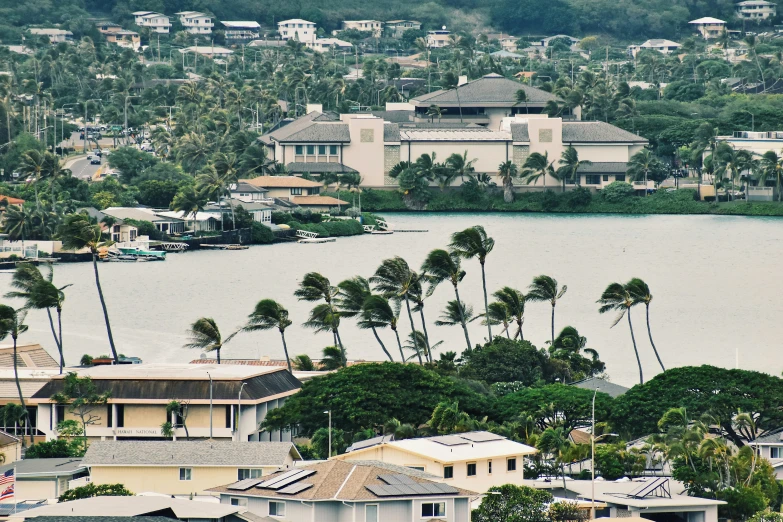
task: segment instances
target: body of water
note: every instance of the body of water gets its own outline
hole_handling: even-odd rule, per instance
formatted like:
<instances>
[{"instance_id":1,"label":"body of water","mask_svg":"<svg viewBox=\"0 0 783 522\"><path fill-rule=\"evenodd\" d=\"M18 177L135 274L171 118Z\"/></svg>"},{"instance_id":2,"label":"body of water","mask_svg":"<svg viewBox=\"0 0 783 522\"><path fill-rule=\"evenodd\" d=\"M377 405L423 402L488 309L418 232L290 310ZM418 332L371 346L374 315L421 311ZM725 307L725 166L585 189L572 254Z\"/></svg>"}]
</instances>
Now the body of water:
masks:
<instances>
[{"instance_id":1,"label":"body of water","mask_svg":"<svg viewBox=\"0 0 783 522\"><path fill-rule=\"evenodd\" d=\"M102 263L99 267L118 351L151 362L185 362L199 357L200 351L183 348L189 324L203 316L215 318L225 336L242 325L258 300L271 297L286 305L295 324L285 333L291 355L306 354L318 359L322 347L331 344L331 334L315 334L300 327L313 303L298 302L292 294L305 272L316 271L330 278L333 284L355 275L370 276L383 259L400 254L416 269L431 249L447 246L451 232L482 224L497 243L486 264L489 292L508 284L525 292L534 276L547 273L569 288L556 310L556 331L567 325L575 326L606 363L611 381L629 386L639 380L626 321L611 329L612 314L598 315L596 302L608 283L638 277L647 281L655 298L650 312L654 339L666 367L707 364L734 368L737 349L741 367L779 375L783 367L780 351L783 281L772 269L783 256L783 223L779 219L717 216L603 216L523 214L389 214L389 221L399 228L425 229L429 232L343 238L327 244L285 244L253 247L244 251L203 251L169 255L165 262L135 263ZM56 265L55 284L69 284L63 316L66 363L76 364L83 353L95 355L110 353L90 263ZM425 304L431 343L445 341L440 350L462 351L465 341L460 327L438 327L433 324L446 302L454 297L452 287L445 282ZM222 352L228 358L283 357L279 333L275 331L238 335ZM350 359L383 359L383 354L371 333L357 329L351 320L344 320L341 332ZM524 327L525 337L541 348L550 335L550 304L528 302ZM470 260L463 263L467 274L460 288L461 297L481 314L483 302L479 262ZM644 326L642 307L634 310L635 331L647 379L659 371ZM39 342L56 353L44 312L33 312L27 318L31 330L22 336L21 342ZM476 321L469 326L474 344L486 336L486 329ZM392 332L380 332L393 355L397 350ZM8 291L11 274L1 274L0 293ZM400 320L402 337L409 333L407 317Z\"/></svg>"}]
</instances>

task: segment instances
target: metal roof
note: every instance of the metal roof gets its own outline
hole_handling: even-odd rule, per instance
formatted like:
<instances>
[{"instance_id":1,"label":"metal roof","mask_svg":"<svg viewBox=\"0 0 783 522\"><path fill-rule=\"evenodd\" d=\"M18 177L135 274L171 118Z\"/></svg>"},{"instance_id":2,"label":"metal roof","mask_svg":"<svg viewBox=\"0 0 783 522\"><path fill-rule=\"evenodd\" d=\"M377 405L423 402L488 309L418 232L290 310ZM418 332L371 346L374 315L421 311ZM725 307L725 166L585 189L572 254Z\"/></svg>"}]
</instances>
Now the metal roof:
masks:
<instances>
[{"instance_id":1,"label":"metal roof","mask_svg":"<svg viewBox=\"0 0 783 522\"><path fill-rule=\"evenodd\" d=\"M87 466L204 466L212 467L227 466L247 467L258 466L284 466L289 456L297 460L302 459L292 442L248 442L226 441L97 441L91 442L83 460Z\"/></svg>"},{"instance_id":2,"label":"metal roof","mask_svg":"<svg viewBox=\"0 0 783 522\"><path fill-rule=\"evenodd\" d=\"M558 97L548 92L538 89L529 86L493 73L450 90L440 90L411 99L410 103L420 107L432 105L447 107L456 107L459 102L462 106L473 105L508 107L522 105L516 101L516 92L522 89L526 93L528 106L543 106L546 102L558 100ZM457 100L457 91L459 96Z\"/></svg>"},{"instance_id":3,"label":"metal roof","mask_svg":"<svg viewBox=\"0 0 783 522\"><path fill-rule=\"evenodd\" d=\"M27 459L0 466L0 474L15 468L17 477L52 477L70 475L74 475L82 471L87 470L87 466L81 458L43 458L41 459Z\"/></svg>"},{"instance_id":4,"label":"metal roof","mask_svg":"<svg viewBox=\"0 0 783 522\"><path fill-rule=\"evenodd\" d=\"M336 162L291 162L286 165L287 171L295 174L300 173L310 173L314 174L327 173L354 173L359 172L352 168Z\"/></svg>"},{"instance_id":5,"label":"metal roof","mask_svg":"<svg viewBox=\"0 0 783 522\"><path fill-rule=\"evenodd\" d=\"M578 169L578 173L625 173L628 169L628 164L625 162L593 162L588 165L581 165Z\"/></svg>"},{"instance_id":6,"label":"metal roof","mask_svg":"<svg viewBox=\"0 0 783 522\"><path fill-rule=\"evenodd\" d=\"M81 520L85 517L99 517L104 515L135 517L153 513L157 515L162 512L168 515L172 514L179 519L219 519L236 513L246 508L213 502L178 499L165 496L153 496L138 495L125 497L109 496L100 496L49 505L40 507L26 511L23 515L28 519L46 516L63 517L70 517L70 521Z\"/></svg>"},{"instance_id":7,"label":"metal roof","mask_svg":"<svg viewBox=\"0 0 783 522\"><path fill-rule=\"evenodd\" d=\"M276 140L282 143L348 143L351 141L349 127L347 124L340 122L330 122L314 121L300 130L289 134L286 137Z\"/></svg>"},{"instance_id":8,"label":"metal roof","mask_svg":"<svg viewBox=\"0 0 783 522\"><path fill-rule=\"evenodd\" d=\"M581 121L577 122L563 122L562 127L562 139L563 143L569 143L573 142L582 143L596 142L600 143L619 142L646 143L649 141L637 135L607 123L598 121Z\"/></svg>"}]
</instances>

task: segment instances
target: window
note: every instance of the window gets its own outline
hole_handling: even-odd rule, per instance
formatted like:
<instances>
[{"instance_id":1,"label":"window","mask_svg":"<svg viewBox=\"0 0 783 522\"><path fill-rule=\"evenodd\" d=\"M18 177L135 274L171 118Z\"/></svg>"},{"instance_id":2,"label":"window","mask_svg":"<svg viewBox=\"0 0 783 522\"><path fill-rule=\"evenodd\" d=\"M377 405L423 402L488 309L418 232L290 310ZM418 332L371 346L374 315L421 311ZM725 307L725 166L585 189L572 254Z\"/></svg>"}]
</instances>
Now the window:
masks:
<instances>
[{"instance_id":1,"label":"window","mask_svg":"<svg viewBox=\"0 0 783 522\"><path fill-rule=\"evenodd\" d=\"M378 516L379 506L376 504L365 505L365 522L378 522Z\"/></svg>"},{"instance_id":2,"label":"window","mask_svg":"<svg viewBox=\"0 0 783 522\"><path fill-rule=\"evenodd\" d=\"M306 146L307 154L310 155L314 155L315 153L315 146L313 145L308 145Z\"/></svg>"},{"instance_id":3,"label":"window","mask_svg":"<svg viewBox=\"0 0 783 522\"><path fill-rule=\"evenodd\" d=\"M476 476L476 463L470 463L468 464L467 465L467 475L468 477L472 476Z\"/></svg>"},{"instance_id":4,"label":"window","mask_svg":"<svg viewBox=\"0 0 783 522\"><path fill-rule=\"evenodd\" d=\"M269 503L269 516L281 517L285 517L285 502L271 501Z\"/></svg>"},{"instance_id":5,"label":"window","mask_svg":"<svg viewBox=\"0 0 783 522\"><path fill-rule=\"evenodd\" d=\"M302 155L303 153L303 146L301 145L296 145L295 148L295 154L298 155Z\"/></svg>"},{"instance_id":6,"label":"window","mask_svg":"<svg viewBox=\"0 0 783 522\"><path fill-rule=\"evenodd\" d=\"M307 190L307 194L310 195L319 195L320 191L320 187L316 187L312 188L308 188Z\"/></svg>"},{"instance_id":7,"label":"window","mask_svg":"<svg viewBox=\"0 0 783 522\"><path fill-rule=\"evenodd\" d=\"M329 148L329 154L332 155L337 155L338 148L337 145L330 145Z\"/></svg>"},{"instance_id":8,"label":"window","mask_svg":"<svg viewBox=\"0 0 783 522\"><path fill-rule=\"evenodd\" d=\"M326 155L326 146L324 145L319 145L318 148L318 154L321 155Z\"/></svg>"},{"instance_id":9,"label":"window","mask_svg":"<svg viewBox=\"0 0 783 522\"><path fill-rule=\"evenodd\" d=\"M116 422L116 427L124 427L124 405L120 404L118 404L116 410L117 417Z\"/></svg>"},{"instance_id":10,"label":"window","mask_svg":"<svg viewBox=\"0 0 783 522\"><path fill-rule=\"evenodd\" d=\"M302 188L291 188L290 190L290 194L293 195L302 195Z\"/></svg>"},{"instance_id":11,"label":"window","mask_svg":"<svg viewBox=\"0 0 783 522\"><path fill-rule=\"evenodd\" d=\"M773 459L782 458L780 457L781 453L780 448L775 447L771 447L770 450L770 458Z\"/></svg>"},{"instance_id":12,"label":"window","mask_svg":"<svg viewBox=\"0 0 783 522\"><path fill-rule=\"evenodd\" d=\"M615 175L615 181L624 182L626 181L626 176L624 175Z\"/></svg>"},{"instance_id":13,"label":"window","mask_svg":"<svg viewBox=\"0 0 783 522\"><path fill-rule=\"evenodd\" d=\"M190 468L180 468L179 473L180 477L180 481L188 481L192 480L192 469Z\"/></svg>"},{"instance_id":14,"label":"window","mask_svg":"<svg viewBox=\"0 0 783 522\"><path fill-rule=\"evenodd\" d=\"M425 471L425 470L424 466L406 466L407 468L412 469L419 471Z\"/></svg>"},{"instance_id":15,"label":"window","mask_svg":"<svg viewBox=\"0 0 783 522\"><path fill-rule=\"evenodd\" d=\"M453 478L453 466L444 466L444 473L443 475L444 479L449 479Z\"/></svg>"},{"instance_id":16,"label":"window","mask_svg":"<svg viewBox=\"0 0 783 522\"><path fill-rule=\"evenodd\" d=\"M597 185L601 183L601 176L599 175L587 175L585 176L586 180L585 183L589 185Z\"/></svg>"},{"instance_id":17,"label":"window","mask_svg":"<svg viewBox=\"0 0 783 522\"><path fill-rule=\"evenodd\" d=\"M488 463L488 474L492 475L492 460L489 460Z\"/></svg>"},{"instance_id":18,"label":"window","mask_svg":"<svg viewBox=\"0 0 783 522\"><path fill-rule=\"evenodd\" d=\"M603 175L603 180L604 182L608 182L609 180L609 176L607 175Z\"/></svg>"},{"instance_id":19,"label":"window","mask_svg":"<svg viewBox=\"0 0 783 522\"><path fill-rule=\"evenodd\" d=\"M431 517L445 517L445 502L438 502L434 503L422 503L422 518Z\"/></svg>"},{"instance_id":20,"label":"window","mask_svg":"<svg viewBox=\"0 0 783 522\"><path fill-rule=\"evenodd\" d=\"M516 463L516 458L510 458L508 459L507 460L507 471L510 472L516 471L516 467L517 461Z\"/></svg>"},{"instance_id":21,"label":"window","mask_svg":"<svg viewBox=\"0 0 783 522\"><path fill-rule=\"evenodd\" d=\"M247 469L239 468L238 471L238 480L241 480L253 478L260 478L262 475L262 469Z\"/></svg>"},{"instance_id":22,"label":"window","mask_svg":"<svg viewBox=\"0 0 783 522\"><path fill-rule=\"evenodd\" d=\"M231 497L230 500L230 505L235 506L239 506L246 507L247 505L247 500L248 499L244 498Z\"/></svg>"}]
</instances>

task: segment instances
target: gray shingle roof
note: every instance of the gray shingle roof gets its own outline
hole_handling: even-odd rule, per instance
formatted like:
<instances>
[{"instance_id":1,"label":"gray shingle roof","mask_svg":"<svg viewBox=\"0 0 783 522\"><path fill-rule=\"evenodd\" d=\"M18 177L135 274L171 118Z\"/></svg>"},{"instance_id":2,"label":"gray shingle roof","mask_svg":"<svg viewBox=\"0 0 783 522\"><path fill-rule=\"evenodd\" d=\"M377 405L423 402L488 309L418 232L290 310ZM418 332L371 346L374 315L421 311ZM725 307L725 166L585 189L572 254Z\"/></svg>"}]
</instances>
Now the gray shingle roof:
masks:
<instances>
[{"instance_id":1,"label":"gray shingle roof","mask_svg":"<svg viewBox=\"0 0 783 522\"><path fill-rule=\"evenodd\" d=\"M77 517L69 516L43 516L33 518L37 522L74 522L78 519L79 522L172 522L171 518L160 516L145 516L141 517L131 516L81 516Z\"/></svg>"},{"instance_id":2,"label":"gray shingle roof","mask_svg":"<svg viewBox=\"0 0 783 522\"><path fill-rule=\"evenodd\" d=\"M330 162L291 162L286 165L287 171L294 174L307 173L315 174L326 173L353 173L358 172L354 169L346 166L340 163Z\"/></svg>"},{"instance_id":3,"label":"gray shingle roof","mask_svg":"<svg viewBox=\"0 0 783 522\"><path fill-rule=\"evenodd\" d=\"M579 167L578 172L581 173L623 173L627 172L628 166L626 162L593 162L589 165L583 165Z\"/></svg>"},{"instance_id":4,"label":"gray shingle roof","mask_svg":"<svg viewBox=\"0 0 783 522\"><path fill-rule=\"evenodd\" d=\"M562 135L562 139L564 143L577 142L624 142L647 143L648 140L630 132L604 122L591 121L589 122L563 122Z\"/></svg>"},{"instance_id":5,"label":"gray shingle roof","mask_svg":"<svg viewBox=\"0 0 783 522\"><path fill-rule=\"evenodd\" d=\"M0 473L3 473L15 467L17 476L49 476L72 475L88 468L81 458L44 458L42 459L27 459L0 466Z\"/></svg>"},{"instance_id":6,"label":"gray shingle roof","mask_svg":"<svg viewBox=\"0 0 783 522\"><path fill-rule=\"evenodd\" d=\"M760 437L758 437L751 443L756 444L783 444L783 428L778 428L771 431Z\"/></svg>"},{"instance_id":7,"label":"gray shingle roof","mask_svg":"<svg viewBox=\"0 0 783 522\"><path fill-rule=\"evenodd\" d=\"M384 142L400 142L400 128L398 124L394 123L385 123L384 126L384 137L383 135Z\"/></svg>"},{"instance_id":8,"label":"gray shingle roof","mask_svg":"<svg viewBox=\"0 0 783 522\"><path fill-rule=\"evenodd\" d=\"M592 377L569 384L578 388L589 390L594 390L598 387L599 392L607 394L614 398L618 397L630 390L627 388L596 377Z\"/></svg>"},{"instance_id":9,"label":"gray shingle roof","mask_svg":"<svg viewBox=\"0 0 783 522\"><path fill-rule=\"evenodd\" d=\"M333 143L337 142L342 143L346 143L350 142L350 134L348 125L343 123L319 122L309 122L309 124L300 130L277 140L282 143Z\"/></svg>"},{"instance_id":10,"label":"gray shingle roof","mask_svg":"<svg viewBox=\"0 0 783 522\"><path fill-rule=\"evenodd\" d=\"M292 442L251 442L217 441L96 441L91 443L83 460L89 466L101 465L148 466L172 465L201 466L280 466L284 465L289 454L299 458L298 454Z\"/></svg>"},{"instance_id":11,"label":"gray shingle roof","mask_svg":"<svg viewBox=\"0 0 783 522\"><path fill-rule=\"evenodd\" d=\"M437 91L411 99L411 103L418 106L428 106L433 104L446 107L457 106L457 89L459 93L459 102L463 105L506 106L510 107L517 105L516 98L517 91L522 90L526 92L528 105L537 106L542 106L551 100L559 100L555 95L506 78L496 74L489 74L479 79L469 82L454 89Z\"/></svg>"}]
</instances>

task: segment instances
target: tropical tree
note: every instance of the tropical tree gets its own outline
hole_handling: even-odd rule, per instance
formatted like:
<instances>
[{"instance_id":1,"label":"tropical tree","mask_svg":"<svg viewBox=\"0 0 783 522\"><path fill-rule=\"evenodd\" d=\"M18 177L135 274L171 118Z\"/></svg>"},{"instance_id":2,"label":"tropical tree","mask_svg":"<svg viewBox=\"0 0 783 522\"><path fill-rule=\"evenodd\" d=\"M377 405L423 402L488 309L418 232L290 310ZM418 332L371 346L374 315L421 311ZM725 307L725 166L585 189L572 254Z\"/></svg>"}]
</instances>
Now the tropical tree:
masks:
<instances>
[{"instance_id":1,"label":"tropical tree","mask_svg":"<svg viewBox=\"0 0 783 522\"><path fill-rule=\"evenodd\" d=\"M441 122L441 118L446 109L443 109L437 105L434 104L429 106L427 110L426 115L430 117L432 122L436 116L439 124Z\"/></svg>"},{"instance_id":2,"label":"tropical tree","mask_svg":"<svg viewBox=\"0 0 783 522\"><path fill-rule=\"evenodd\" d=\"M772 179L775 183L777 193L779 202L783 200L783 157L779 156L775 151L770 150L763 154L761 160L761 168L759 172L759 180L762 185L764 185L768 179Z\"/></svg>"},{"instance_id":3,"label":"tropical tree","mask_svg":"<svg viewBox=\"0 0 783 522\"><path fill-rule=\"evenodd\" d=\"M27 415L26 405L24 399L19 378L18 371L17 342L20 335L28 330L28 326L24 324L27 312L25 308L15 309L7 305L0 304L0 340L3 340L10 335L13 341L13 364L15 381L20 401L21 407L25 409L25 414ZM33 444L33 434L31 430L30 437L30 443Z\"/></svg>"},{"instance_id":4,"label":"tropical tree","mask_svg":"<svg viewBox=\"0 0 783 522\"><path fill-rule=\"evenodd\" d=\"M546 151L543 155L537 152L532 152L526 159L523 165L523 170L522 175L524 182L528 185L532 183L536 184L539 179L543 179L543 187L546 188L546 176L555 177L554 161L549 162L548 153Z\"/></svg>"},{"instance_id":5,"label":"tropical tree","mask_svg":"<svg viewBox=\"0 0 783 522\"><path fill-rule=\"evenodd\" d=\"M169 423L172 431L177 427L177 420L179 420L186 433L186 440L189 440L189 431L187 425L187 421L189 406L189 401L180 401L175 399L168 402L166 406L166 412L168 417L170 418L174 415L174 423Z\"/></svg>"},{"instance_id":6,"label":"tropical tree","mask_svg":"<svg viewBox=\"0 0 783 522\"><path fill-rule=\"evenodd\" d=\"M382 321L377 321L373 320L372 313L366 313L365 304L372 294L368 280L359 276L345 280L338 284L339 293L337 302L342 316L349 318L359 318L358 324L361 329L370 329L373 333L377 341L388 358L392 361L393 360L377 332L377 327L384 327L387 325Z\"/></svg>"},{"instance_id":7,"label":"tropical tree","mask_svg":"<svg viewBox=\"0 0 783 522\"><path fill-rule=\"evenodd\" d=\"M524 89L520 89L516 91L515 96L515 100L517 104L521 103L525 103L526 113L528 113L528 99L526 91Z\"/></svg>"},{"instance_id":8,"label":"tropical tree","mask_svg":"<svg viewBox=\"0 0 783 522\"><path fill-rule=\"evenodd\" d=\"M568 436L563 427L549 427L544 430L539 437L536 446L542 453L550 455L560 467L563 479L564 489L566 486L564 465L565 461L565 457L571 448L572 444Z\"/></svg>"},{"instance_id":9,"label":"tropical tree","mask_svg":"<svg viewBox=\"0 0 783 522\"><path fill-rule=\"evenodd\" d=\"M517 166L510 160L501 163L498 168L498 174L504 188L504 200L506 203L510 203L514 200L513 183L513 178L518 176Z\"/></svg>"},{"instance_id":10,"label":"tropical tree","mask_svg":"<svg viewBox=\"0 0 783 522\"><path fill-rule=\"evenodd\" d=\"M630 159L627 170L630 180L643 180L645 185L645 195L647 195L647 184L649 175L654 168L654 164L657 160L651 150L645 148L634 154Z\"/></svg>"},{"instance_id":11,"label":"tropical tree","mask_svg":"<svg viewBox=\"0 0 783 522\"><path fill-rule=\"evenodd\" d=\"M453 172L455 177L459 177L462 182L464 182L465 177L471 177L475 170L474 165L477 159L469 160L467 158L468 151L467 150L461 155L455 153L451 154L445 161L445 166Z\"/></svg>"},{"instance_id":12,"label":"tropical tree","mask_svg":"<svg viewBox=\"0 0 783 522\"><path fill-rule=\"evenodd\" d=\"M110 346L114 360L118 363L118 356L113 337L108 313L100 281L97 260L99 250L110 246L113 242L109 240L104 240L100 225L92 224L86 214L72 214L65 217L64 223L57 228L65 250L80 250L86 247L91 253L96 284L106 327Z\"/></svg>"},{"instance_id":13,"label":"tropical tree","mask_svg":"<svg viewBox=\"0 0 783 522\"><path fill-rule=\"evenodd\" d=\"M208 352L216 351L217 364L221 364L220 355L221 350L238 332L234 332L224 339L214 319L206 317L203 317L198 319L193 323L188 331L190 338L190 342L183 347L198 349Z\"/></svg>"},{"instance_id":14,"label":"tropical tree","mask_svg":"<svg viewBox=\"0 0 783 522\"><path fill-rule=\"evenodd\" d=\"M344 366L347 362L346 352L339 333L340 313L335 307L335 299L339 291L337 287L332 286L328 278L316 272L310 272L305 275L294 295L300 300L311 302L324 301L311 310L309 319L303 324L307 327L312 328L317 332L332 331L334 342L339 346L342 356Z\"/></svg>"},{"instance_id":15,"label":"tropical tree","mask_svg":"<svg viewBox=\"0 0 783 522\"><path fill-rule=\"evenodd\" d=\"M470 321L474 319L472 306L453 300L447 302L446 306L439 319L434 322L438 326L450 326L461 325L463 321Z\"/></svg>"},{"instance_id":16,"label":"tropical tree","mask_svg":"<svg viewBox=\"0 0 783 522\"><path fill-rule=\"evenodd\" d=\"M292 364L290 359L285 336L285 330L293 323L289 318L289 312L279 303L271 299L263 299L257 303L254 310L248 317L248 321L242 330L248 332L269 330L277 327L281 337L285 356L289 372L292 372Z\"/></svg>"},{"instance_id":17,"label":"tropical tree","mask_svg":"<svg viewBox=\"0 0 783 522\"><path fill-rule=\"evenodd\" d=\"M378 328L383 328L388 327L394 332L401 357L401 362L405 362L405 358L397 326L400 312L400 300L391 301L382 295L373 294L368 297L363 304L361 315L359 321L360 328L372 328L374 332ZM387 354L393 362L391 355L387 353Z\"/></svg>"},{"instance_id":18,"label":"tropical tree","mask_svg":"<svg viewBox=\"0 0 783 522\"><path fill-rule=\"evenodd\" d=\"M524 316L526 296L519 291L507 286L493 293L493 297L507 309L509 315L517 325L517 331L513 339L519 338L524 341L522 327L524 320Z\"/></svg>"},{"instance_id":19,"label":"tropical tree","mask_svg":"<svg viewBox=\"0 0 783 522\"><path fill-rule=\"evenodd\" d=\"M461 260L460 256L453 252L448 252L442 249L436 249L430 252L422 265L421 270L424 275L425 280L429 282L428 295L432 295L439 284L447 280L452 284L455 294L457 305L457 310L464 310L460 298L458 285L464 278L466 273L461 267ZM467 325L467 318L463 317L460 322L465 337L467 349L471 348Z\"/></svg>"},{"instance_id":20,"label":"tropical tree","mask_svg":"<svg viewBox=\"0 0 783 522\"><path fill-rule=\"evenodd\" d=\"M187 219L191 215L195 217L197 213L203 211L208 199L192 185L187 185L180 188L174 197L171 204L171 209L178 212L182 212L183 219Z\"/></svg>"},{"instance_id":21,"label":"tropical tree","mask_svg":"<svg viewBox=\"0 0 783 522\"><path fill-rule=\"evenodd\" d=\"M346 362L341 348L337 346L327 346L322 351L322 358L320 366L320 369L326 371L331 371L346 367Z\"/></svg>"},{"instance_id":22,"label":"tropical tree","mask_svg":"<svg viewBox=\"0 0 783 522\"><path fill-rule=\"evenodd\" d=\"M642 366L635 340L632 323L630 309L635 304L626 286L619 283L611 283L604 291L601 297L597 302L600 304L599 311L601 314L612 311L618 312L611 326L612 328L619 323L626 314L634 350L639 370L640 380L640 384L644 384Z\"/></svg>"},{"instance_id":23,"label":"tropical tree","mask_svg":"<svg viewBox=\"0 0 783 522\"><path fill-rule=\"evenodd\" d=\"M725 179L733 184L739 179L740 175L743 171L751 166L752 154L746 150L737 150L727 144L722 142L718 146L714 154L713 160L716 161L717 167L715 171L715 176L719 179ZM727 200L730 199L729 190L729 183L726 183L726 194Z\"/></svg>"},{"instance_id":24,"label":"tropical tree","mask_svg":"<svg viewBox=\"0 0 783 522\"><path fill-rule=\"evenodd\" d=\"M481 324L487 324L488 322L493 325L502 325L503 329L502 332L506 333L507 338L511 340L509 329L512 319L507 307L501 302L494 301L494 302L489 303L489 309L488 313L478 315L473 320L481 319Z\"/></svg>"},{"instance_id":25,"label":"tropical tree","mask_svg":"<svg viewBox=\"0 0 783 522\"><path fill-rule=\"evenodd\" d=\"M555 319L555 310L557 303L564 295L567 291L567 285L559 286L557 280L547 275L541 275L534 278L525 299L532 301L545 301L549 302L552 308L551 315L551 342L554 343Z\"/></svg>"},{"instance_id":26,"label":"tropical tree","mask_svg":"<svg viewBox=\"0 0 783 522\"><path fill-rule=\"evenodd\" d=\"M563 183L562 190L565 193L566 184L567 180L573 180L575 184L579 184L579 177L578 170L584 166L592 165L592 162L587 160L580 160L576 149L570 146L562 152L559 162L561 166L557 169L556 173Z\"/></svg>"},{"instance_id":27,"label":"tropical tree","mask_svg":"<svg viewBox=\"0 0 783 522\"><path fill-rule=\"evenodd\" d=\"M643 303L645 306L647 330L650 342L656 357L663 371L666 371L652 338L650 326L650 307L653 297L647 284L642 280L638 278L632 278L625 286L632 300L632 307Z\"/></svg>"},{"instance_id":28,"label":"tropical tree","mask_svg":"<svg viewBox=\"0 0 783 522\"><path fill-rule=\"evenodd\" d=\"M452 234L449 248L458 256L464 259L478 258L481 266L483 290L484 294L485 312L488 314L489 307L488 302L485 267L486 258L493 249L495 244L495 240L487 235L485 229L478 225ZM491 326L488 322L488 341L492 340Z\"/></svg>"}]
</instances>

